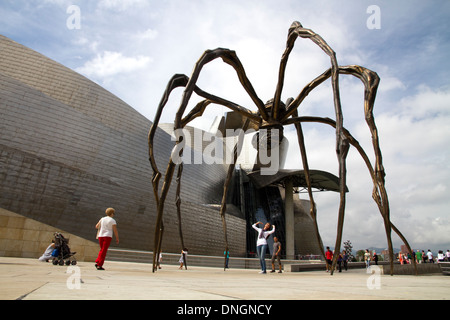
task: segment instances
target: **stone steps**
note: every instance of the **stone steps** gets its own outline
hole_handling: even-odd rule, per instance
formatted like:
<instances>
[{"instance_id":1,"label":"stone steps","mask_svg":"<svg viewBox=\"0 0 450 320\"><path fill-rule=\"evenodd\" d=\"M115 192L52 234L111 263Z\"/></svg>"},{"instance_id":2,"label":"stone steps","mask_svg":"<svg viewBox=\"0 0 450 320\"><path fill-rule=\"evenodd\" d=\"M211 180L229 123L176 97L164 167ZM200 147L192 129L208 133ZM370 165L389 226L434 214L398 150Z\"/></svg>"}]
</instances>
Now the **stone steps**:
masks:
<instances>
[{"instance_id":1,"label":"stone steps","mask_svg":"<svg viewBox=\"0 0 450 320\"><path fill-rule=\"evenodd\" d=\"M441 271L444 275L450 275L450 262L441 262L437 263L439 264Z\"/></svg>"}]
</instances>

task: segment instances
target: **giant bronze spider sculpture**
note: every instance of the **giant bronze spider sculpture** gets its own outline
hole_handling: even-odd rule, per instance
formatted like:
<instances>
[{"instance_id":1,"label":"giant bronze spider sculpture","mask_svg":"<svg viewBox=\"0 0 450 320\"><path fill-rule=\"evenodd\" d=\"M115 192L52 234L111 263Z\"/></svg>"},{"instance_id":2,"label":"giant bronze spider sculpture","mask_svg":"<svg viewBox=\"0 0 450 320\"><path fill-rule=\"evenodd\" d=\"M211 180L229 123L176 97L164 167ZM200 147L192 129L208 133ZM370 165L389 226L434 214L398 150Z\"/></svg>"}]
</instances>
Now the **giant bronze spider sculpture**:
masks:
<instances>
[{"instance_id":1,"label":"giant bronze spider sculpture","mask_svg":"<svg viewBox=\"0 0 450 320\"><path fill-rule=\"evenodd\" d=\"M380 77L374 72L358 65L339 66L334 52L321 36L309 29L304 28L299 22L294 22L289 29L286 48L281 59L278 82L273 99L266 104L259 98L247 76L243 67L235 52L228 49L220 48L205 51L196 64L191 77L180 74L174 75L168 84L158 108L148 139L149 147L149 158L153 171L153 186L157 207L157 215L155 229L153 264L153 272L157 271L156 264L161 248L164 228L163 221L164 204L177 166L171 156L166 171L163 185L160 193L159 188L160 174L154 156L154 138L162 113L171 93L175 88L185 87L181 103L175 117L174 130L182 129L194 119L201 116L207 107L211 104L221 105L241 114L246 120L242 132L250 126L268 130L278 129L282 133L283 126L293 124L296 129L310 202L310 214L315 226L319 246L324 254L322 241L318 230L316 206L313 196L302 126L302 122L314 122L326 124L334 127L336 132L336 150L339 166L340 200L335 251L340 253L346 200L346 159L350 145L356 148L366 163L373 182L373 191L372 196L378 207L383 219L387 238L392 276L393 272L393 251L391 235L393 229L404 242L411 253L410 247L403 235L391 222L388 196L385 187L385 174L382 162L382 155L379 143L377 128L374 120L373 109ZM294 47L295 42L299 37L311 40L325 52L331 60L331 67L308 84L295 99L291 97L285 104L281 101L285 72L289 56ZM365 152L354 137L343 126L343 116L340 98L339 81L339 74L351 75L361 80L365 87L364 102L365 118L371 132L375 158L375 166L373 166ZM241 84L256 106L257 111L253 111L230 101L203 91L196 84L203 67L218 57L235 69ZM316 117L298 117L298 108L310 92L331 77L336 119ZM226 208L226 196L236 160L229 165L227 177L225 181L220 213L224 232L225 250L228 251L228 242L225 216ZM178 165L177 181L178 185L176 199L178 219L181 219L180 183L183 170L183 162ZM186 108L193 93L203 98L189 113L185 115ZM237 145L234 149L234 161L241 151ZM180 221L179 230L182 249L184 245ZM331 270L335 269L338 254L334 256ZM243 138L243 133L239 138Z\"/></svg>"}]
</instances>

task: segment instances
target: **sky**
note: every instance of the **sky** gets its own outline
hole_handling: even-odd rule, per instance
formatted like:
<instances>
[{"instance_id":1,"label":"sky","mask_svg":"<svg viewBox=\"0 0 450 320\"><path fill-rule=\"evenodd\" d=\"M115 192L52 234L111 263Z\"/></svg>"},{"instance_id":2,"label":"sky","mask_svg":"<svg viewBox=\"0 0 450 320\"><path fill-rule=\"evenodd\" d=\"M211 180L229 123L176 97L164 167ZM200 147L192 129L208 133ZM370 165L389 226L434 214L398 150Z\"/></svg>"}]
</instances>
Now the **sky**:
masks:
<instances>
[{"instance_id":1,"label":"sky","mask_svg":"<svg viewBox=\"0 0 450 320\"><path fill-rule=\"evenodd\" d=\"M392 221L406 237L413 249L450 250L450 61L450 1L399 0L395 1L367 0L336 1L332 0L307 1L295 0L229 0L225 1L183 0L1 0L0 5L0 33L80 73L116 95L152 121L168 80L175 74L182 73L189 76L203 51L220 47L235 50L259 97L265 102L274 97L280 59L285 48L288 29L294 20L322 36L336 53L339 65L357 64L377 72L381 80L374 111L383 157ZM364 163L355 149L350 149L347 161L347 179L348 189L343 240L350 240L356 250L371 247L387 248L383 220L372 197L372 181ZM297 96L305 85L330 67L329 57L309 40L298 39L288 62L282 100ZM370 133L364 118L363 99L364 89L360 81L352 77L341 75L340 85L344 124L375 162ZM252 110L256 108L241 86L234 71L220 60L215 60L204 67L197 84L202 89L242 105ZM310 169L326 170L338 176L334 130L319 124L305 124L304 129ZM339 194L330 192L314 193L318 208L319 229L325 245L334 246L336 234ZM299 108L299 114L335 118L330 81L313 90ZM285 167L302 169L294 128L286 127L284 133L291 143ZM173 92L160 122L172 123L183 92L178 89ZM214 118L228 111L220 105L207 110L202 118L193 125L207 130ZM393 233L394 246L398 248L403 242ZM193 97L190 106L194 106L198 98ZM300 194L301 199L308 199L307 194Z\"/></svg>"}]
</instances>

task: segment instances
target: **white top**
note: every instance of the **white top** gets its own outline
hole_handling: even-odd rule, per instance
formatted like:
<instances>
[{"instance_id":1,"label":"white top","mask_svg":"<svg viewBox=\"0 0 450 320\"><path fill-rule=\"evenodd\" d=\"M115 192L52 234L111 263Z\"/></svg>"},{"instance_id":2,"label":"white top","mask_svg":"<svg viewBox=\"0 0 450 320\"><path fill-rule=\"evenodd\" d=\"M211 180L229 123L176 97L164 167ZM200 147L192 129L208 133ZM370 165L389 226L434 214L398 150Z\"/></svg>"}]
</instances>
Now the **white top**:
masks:
<instances>
[{"instance_id":1,"label":"white top","mask_svg":"<svg viewBox=\"0 0 450 320\"><path fill-rule=\"evenodd\" d=\"M49 259L53 258L52 255L52 253L54 249L54 244L50 244L47 248L44 253L39 259L41 261L49 260Z\"/></svg>"},{"instance_id":2,"label":"white top","mask_svg":"<svg viewBox=\"0 0 450 320\"><path fill-rule=\"evenodd\" d=\"M100 226L99 230L98 237L113 237L113 226L118 224L116 222L113 218L112 218L108 216L104 217L100 220Z\"/></svg>"},{"instance_id":3,"label":"white top","mask_svg":"<svg viewBox=\"0 0 450 320\"><path fill-rule=\"evenodd\" d=\"M183 263L184 261L183 256L183 252L185 255L186 258L188 254L188 251L186 251L182 250L181 257L180 255L179 263Z\"/></svg>"},{"instance_id":4,"label":"white top","mask_svg":"<svg viewBox=\"0 0 450 320\"><path fill-rule=\"evenodd\" d=\"M264 231L262 228L258 228L256 223L251 226L257 231L258 231L257 246L263 245L267 245L267 238L272 234L275 232L275 225L272 226L272 230L268 231Z\"/></svg>"}]
</instances>

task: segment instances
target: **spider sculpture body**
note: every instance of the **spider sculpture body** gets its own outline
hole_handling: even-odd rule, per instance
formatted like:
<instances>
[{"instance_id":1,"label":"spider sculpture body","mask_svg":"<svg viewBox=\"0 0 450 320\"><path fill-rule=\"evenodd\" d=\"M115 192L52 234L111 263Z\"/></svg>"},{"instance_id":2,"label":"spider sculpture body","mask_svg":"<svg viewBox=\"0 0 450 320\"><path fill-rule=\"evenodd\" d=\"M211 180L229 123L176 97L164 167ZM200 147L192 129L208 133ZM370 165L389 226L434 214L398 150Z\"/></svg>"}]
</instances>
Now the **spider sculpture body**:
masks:
<instances>
[{"instance_id":1,"label":"spider sculpture body","mask_svg":"<svg viewBox=\"0 0 450 320\"><path fill-rule=\"evenodd\" d=\"M302 127L302 123L307 122L323 123L334 127L336 132L336 151L339 164L340 199L335 250L340 252L344 219L346 195L346 159L350 144L356 148L366 163L373 182L373 191L372 196L378 206L384 222L391 265L391 275L393 271L393 253L391 235L393 229L411 251L405 238L390 220L389 202L385 186L385 176L378 136L373 114L373 109L380 77L374 72L358 65L339 66L334 52L321 36L309 29L304 28L299 22L294 22L289 29L286 48L281 59L278 82L273 99L264 104L255 91L245 72L244 68L234 51L221 48L205 51L196 64L190 78L181 74L174 75L168 84L157 111L154 122L149 133L149 158L153 171L153 186L157 207L154 244L153 272L157 271L156 260L161 250L164 227L163 222L164 204L177 166L171 156L166 171L162 188L159 192L159 183L161 176L154 157L154 137L164 108L172 91L180 86L184 88L182 99L174 121L174 130L182 129L197 117L201 117L205 109L212 104L221 105L242 115L246 120L241 132L243 133L250 126L257 129L278 130L282 137L283 126L293 124L296 128L310 201L310 214L315 225L318 242L323 254L323 245L318 231L316 206L313 196L309 174L309 168ZM296 98L291 98L284 104L281 100L286 68L289 56L298 38L310 39L330 57L331 67L308 84ZM354 76L362 81L365 87L364 106L366 122L371 132L376 164L372 165L364 150L343 125L343 117L339 89L339 78L340 74ZM201 90L196 84L203 67L219 57L235 70L241 84L256 106L256 112L235 103ZM336 120L318 117L299 117L298 110L300 105L310 92L328 79L331 79ZM225 249L228 252L228 242L225 216L226 208L226 194L240 149L236 146L234 150L234 161L230 165L225 183L220 212L224 231ZM183 162L178 165L177 180L177 204L178 218L181 218L180 184L183 168ZM193 93L203 98L189 113L185 114L188 103ZM182 249L184 244L180 221L179 230ZM338 254L334 256L332 270L335 269ZM244 138L242 133L238 139Z\"/></svg>"}]
</instances>

